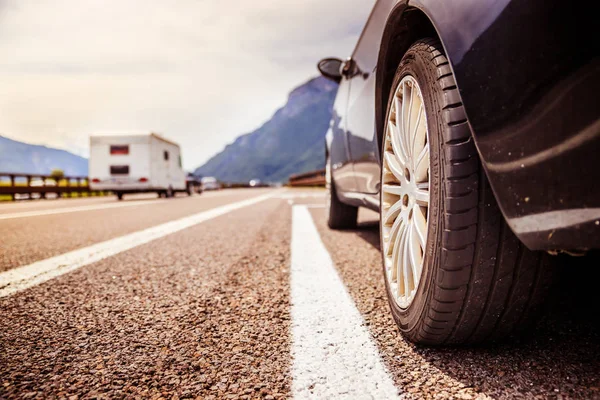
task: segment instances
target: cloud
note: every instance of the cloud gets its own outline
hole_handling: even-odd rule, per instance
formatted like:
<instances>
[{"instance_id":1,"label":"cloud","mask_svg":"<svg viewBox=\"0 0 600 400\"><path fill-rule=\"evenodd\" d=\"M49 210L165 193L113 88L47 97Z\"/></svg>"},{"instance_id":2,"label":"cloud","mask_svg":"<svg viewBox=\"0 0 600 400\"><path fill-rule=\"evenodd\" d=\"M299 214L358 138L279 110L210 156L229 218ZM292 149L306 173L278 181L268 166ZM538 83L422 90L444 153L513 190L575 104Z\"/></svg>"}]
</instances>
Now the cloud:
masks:
<instances>
[{"instance_id":1,"label":"cloud","mask_svg":"<svg viewBox=\"0 0 600 400\"><path fill-rule=\"evenodd\" d=\"M324 56L346 57L350 55L374 1L353 0L234 0L226 2L218 0L174 0L170 2L77 0L5 0L0 3L0 115L0 131L22 140L79 150L86 148L89 134L98 131L151 130L161 132L183 145L184 166L191 169L206 160L238 135L253 130L283 104L289 90L316 74L315 61Z\"/></svg>"}]
</instances>

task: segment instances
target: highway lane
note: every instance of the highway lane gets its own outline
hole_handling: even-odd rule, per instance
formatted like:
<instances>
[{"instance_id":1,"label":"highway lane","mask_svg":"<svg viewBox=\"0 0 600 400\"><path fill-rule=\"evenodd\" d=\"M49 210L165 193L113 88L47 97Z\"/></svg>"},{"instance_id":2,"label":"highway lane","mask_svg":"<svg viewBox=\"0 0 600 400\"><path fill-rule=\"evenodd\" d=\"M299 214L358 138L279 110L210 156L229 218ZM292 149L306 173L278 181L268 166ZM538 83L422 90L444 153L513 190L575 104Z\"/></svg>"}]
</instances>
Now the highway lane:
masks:
<instances>
[{"instance_id":1,"label":"highway lane","mask_svg":"<svg viewBox=\"0 0 600 400\"><path fill-rule=\"evenodd\" d=\"M12 202L4 202L0 203L0 219L10 214L31 213L49 211L57 211L72 208L102 206L108 205L123 206L127 207L129 203L158 201L158 197L156 193L143 193L126 195L122 201L118 201L115 195L92 197L58 198L54 199L38 200L31 201L27 200ZM201 196L204 198L218 197L229 194L232 190L223 190L219 191L208 191L201 194L194 194L194 196ZM176 193L176 198L189 197L184 193ZM235 189L238 190L247 190L245 189Z\"/></svg>"},{"instance_id":2,"label":"highway lane","mask_svg":"<svg viewBox=\"0 0 600 400\"><path fill-rule=\"evenodd\" d=\"M126 207L133 203L159 201L161 198L155 193L126 194L122 200L118 201L115 195L91 197L59 198L33 201L27 200L12 202L4 202L0 203L0 217L5 219L14 214L16 216L21 213L42 213L48 211L60 211L69 212L68 209L86 207L91 208L96 207L101 208L107 205L122 206ZM208 191L201 194L194 193L193 196L203 196L203 198L219 197L231 193L231 189L216 191ZM191 197L184 193L176 193L174 198L182 198ZM247 189L235 189L238 190L249 190Z\"/></svg>"},{"instance_id":3,"label":"highway lane","mask_svg":"<svg viewBox=\"0 0 600 400\"><path fill-rule=\"evenodd\" d=\"M87 197L64 198L60 198L41 200L27 200L12 202L4 202L0 203L0 215L19 212L65 208L73 207L96 204L107 204L116 202L116 196L109 196ZM151 193L146 194L137 194L124 197L123 202L151 200L156 199L158 195Z\"/></svg>"},{"instance_id":4,"label":"highway lane","mask_svg":"<svg viewBox=\"0 0 600 400\"><path fill-rule=\"evenodd\" d=\"M534 339L514 341L487 348L461 349L436 349L416 347L402 339L389 316L383 287L378 246L377 214L361 210L359 229L333 232L326 227L323 192L311 190L254 190L220 194L213 199L200 197L138 207L63 214L71 226L65 242L77 241L75 214L87 220L88 236L76 249L149 227L271 193L273 197L226 213L95 262L41 284L0 299L0 398L96 397L215 398L355 398L357 393L376 398L391 398L390 389L403 398L597 398L600 394L600 340L597 326L589 317L599 302L583 294L586 290L567 273L562 281L560 301L553 302ZM36 232L58 222L57 215L26 218ZM571 265L585 281L596 282L598 274L585 265ZM298 297L300 283L309 291L313 274L317 294ZM51 234L38 236L39 246L56 242ZM112 230L96 234L103 229L102 220L108 220ZM0 221L1 232L12 220ZM366 351L357 362L351 355ZM18 243L13 241L11 251L18 251ZM308 278L298 279L298 272L307 274ZM320 310L311 316L310 307Z\"/></svg>"},{"instance_id":5,"label":"highway lane","mask_svg":"<svg viewBox=\"0 0 600 400\"><path fill-rule=\"evenodd\" d=\"M242 209L117 255L17 294L0 300L2 351L0 357L6 394L37 392L43 397L54 394L122 397L126 395L156 396L179 393L179 397L217 395L225 391L240 394L289 393L289 307L288 303L289 209L286 203L276 199L257 204L252 210Z\"/></svg>"},{"instance_id":6,"label":"highway lane","mask_svg":"<svg viewBox=\"0 0 600 400\"><path fill-rule=\"evenodd\" d=\"M197 196L166 199L148 199L147 195L143 197L138 196L119 202L116 198L106 199L100 204L120 206L131 202L137 206L83 211L0 220L0 228L2 232L2 240L0 244L0 272L54 256L95 243L136 231L202 211L250 197L260 195L272 189L239 189L208 193ZM72 203L71 198L63 201L50 201L46 207L35 211L63 209L65 203ZM79 202L78 207L87 206L87 204ZM28 212L33 210L23 209L18 212Z\"/></svg>"}]
</instances>

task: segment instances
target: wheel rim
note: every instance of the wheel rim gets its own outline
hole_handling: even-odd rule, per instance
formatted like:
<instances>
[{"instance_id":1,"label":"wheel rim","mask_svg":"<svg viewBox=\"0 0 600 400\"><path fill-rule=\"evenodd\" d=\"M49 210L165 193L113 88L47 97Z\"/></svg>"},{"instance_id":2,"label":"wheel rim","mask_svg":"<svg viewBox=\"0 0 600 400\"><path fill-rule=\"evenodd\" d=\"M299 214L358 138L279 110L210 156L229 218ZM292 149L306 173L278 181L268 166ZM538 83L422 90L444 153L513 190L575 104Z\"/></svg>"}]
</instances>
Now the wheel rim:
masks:
<instances>
[{"instance_id":1,"label":"wheel rim","mask_svg":"<svg viewBox=\"0 0 600 400\"><path fill-rule=\"evenodd\" d=\"M408 308L414 299L422 274L427 237L429 210L429 144L425 110L419 85L413 77L409 75L402 79L394 94L393 101L387 116L387 127L385 135L382 169L382 209L380 222L382 235L386 278L398 307Z\"/></svg>"}]
</instances>

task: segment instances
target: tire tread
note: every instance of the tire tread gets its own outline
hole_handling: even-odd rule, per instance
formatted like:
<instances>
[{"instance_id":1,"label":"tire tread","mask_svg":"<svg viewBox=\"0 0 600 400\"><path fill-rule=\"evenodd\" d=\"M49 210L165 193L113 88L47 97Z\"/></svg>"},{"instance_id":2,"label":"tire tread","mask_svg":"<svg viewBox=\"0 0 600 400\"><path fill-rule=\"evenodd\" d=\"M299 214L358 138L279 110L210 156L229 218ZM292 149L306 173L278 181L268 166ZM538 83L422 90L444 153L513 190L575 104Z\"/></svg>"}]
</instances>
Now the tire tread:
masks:
<instances>
[{"instance_id":1,"label":"tire tread","mask_svg":"<svg viewBox=\"0 0 600 400\"><path fill-rule=\"evenodd\" d=\"M439 115L443 125L440 141L441 149L440 155L442 176L441 189L444 194L442 201L439 266L433 274L431 293L419 323L412 330L405 332L411 340L421 343L437 345L475 343L500 339L512 333L524 324L534 320L552 281L541 255L525 248L508 227L498 207L480 162L466 114L449 62L437 39L423 39L418 41L407 51L411 53L409 60L419 56L430 61L432 81L441 95Z\"/></svg>"}]
</instances>

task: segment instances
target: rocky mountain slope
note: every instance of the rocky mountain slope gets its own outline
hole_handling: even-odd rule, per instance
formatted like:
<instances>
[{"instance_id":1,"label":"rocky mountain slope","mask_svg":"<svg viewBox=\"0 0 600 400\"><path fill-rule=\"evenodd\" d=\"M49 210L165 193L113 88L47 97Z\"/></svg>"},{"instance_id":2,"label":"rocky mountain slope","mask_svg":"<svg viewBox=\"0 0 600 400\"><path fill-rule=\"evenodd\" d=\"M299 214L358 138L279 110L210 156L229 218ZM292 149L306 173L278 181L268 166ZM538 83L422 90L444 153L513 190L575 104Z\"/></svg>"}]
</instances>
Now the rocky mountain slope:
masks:
<instances>
[{"instance_id":1,"label":"rocky mountain slope","mask_svg":"<svg viewBox=\"0 0 600 400\"><path fill-rule=\"evenodd\" d=\"M88 160L72 153L62 150L40 145L35 145L17 141L0 135L0 172L8 173L10 172L19 173L48 174L55 168L62 169L67 176L87 176L88 172Z\"/></svg>"},{"instance_id":2,"label":"rocky mountain slope","mask_svg":"<svg viewBox=\"0 0 600 400\"><path fill-rule=\"evenodd\" d=\"M246 182L252 179L259 179L264 182L285 182L291 174L323 168L325 160L324 145L324 137L329 125L333 103L337 89L337 84L318 76L295 89L290 93L286 104L274 114L272 118L255 131L242 135L203 165L195 170L196 174L204 176L214 176L222 181L233 182Z\"/></svg>"}]
</instances>

